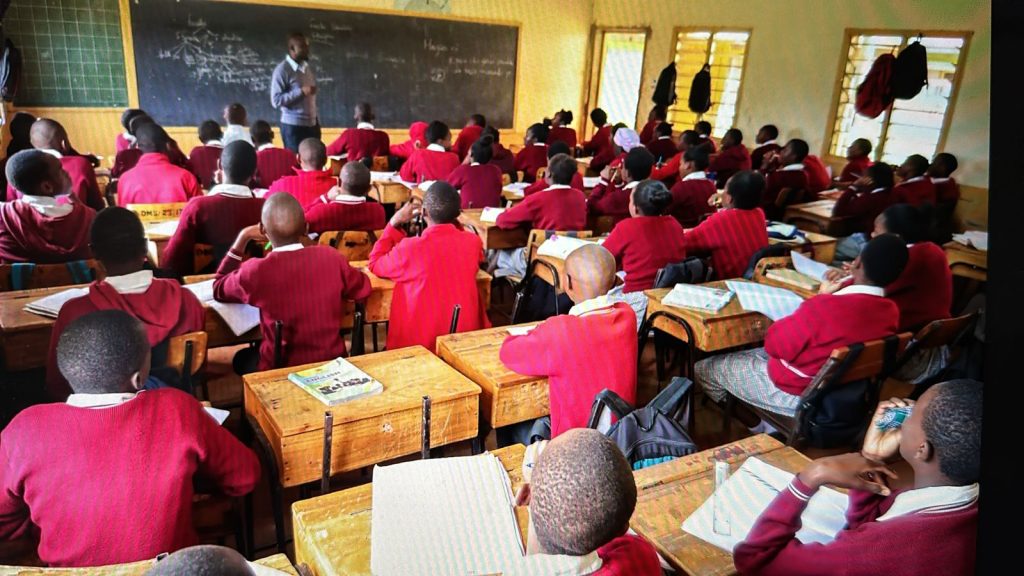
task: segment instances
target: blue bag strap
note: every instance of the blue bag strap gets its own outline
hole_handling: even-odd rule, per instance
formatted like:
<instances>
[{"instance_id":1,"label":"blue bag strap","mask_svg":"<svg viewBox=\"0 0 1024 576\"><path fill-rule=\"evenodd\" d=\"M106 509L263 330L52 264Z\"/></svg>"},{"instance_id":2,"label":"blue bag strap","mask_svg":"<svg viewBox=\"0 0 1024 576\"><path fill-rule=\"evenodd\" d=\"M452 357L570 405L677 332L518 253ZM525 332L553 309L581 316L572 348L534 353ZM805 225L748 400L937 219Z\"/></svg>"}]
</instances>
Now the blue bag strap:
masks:
<instances>
[{"instance_id":1,"label":"blue bag strap","mask_svg":"<svg viewBox=\"0 0 1024 576\"><path fill-rule=\"evenodd\" d=\"M33 263L13 263L11 269L11 286L12 290L24 290L28 287L36 265Z\"/></svg>"},{"instance_id":2,"label":"blue bag strap","mask_svg":"<svg viewBox=\"0 0 1024 576\"><path fill-rule=\"evenodd\" d=\"M94 279L94 270L90 268L85 260L78 260L65 263L68 270L73 284L83 284L92 282Z\"/></svg>"}]
</instances>

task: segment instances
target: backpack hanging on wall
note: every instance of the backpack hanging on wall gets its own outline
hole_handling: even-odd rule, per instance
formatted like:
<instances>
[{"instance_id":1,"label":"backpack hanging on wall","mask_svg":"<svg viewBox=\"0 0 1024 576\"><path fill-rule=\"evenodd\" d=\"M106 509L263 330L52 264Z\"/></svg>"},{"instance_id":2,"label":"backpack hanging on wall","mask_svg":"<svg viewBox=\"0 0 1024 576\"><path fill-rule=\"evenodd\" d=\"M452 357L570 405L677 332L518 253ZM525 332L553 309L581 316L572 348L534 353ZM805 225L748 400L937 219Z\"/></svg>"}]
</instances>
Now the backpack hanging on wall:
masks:
<instances>
[{"instance_id":1,"label":"backpack hanging on wall","mask_svg":"<svg viewBox=\"0 0 1024 576\"><path fill-rule=\"evenodd\" d=\"M896 57L891 54L883 54L876 59L867 75L857 89L854 109L858 114L870 118L876 118L893 103L891 84L892 74Z\"/></svg>"},{"instance_id":2,"label":"backpack hanging on wall","mask_svg":"<svg viewBox=\"0 0 1024 576\"><path fill-rule=\"evenodd\" d=\"M924 86L928 85L927 51L920 41L916 41L903 49L896 58L893 67L892 76L890 84L893 97L897 99L911 99L918 95Z\"/></svg>"},{"instance_id":3,"label":"backpack hanging on wall","mask_svg":"<svg viewBox=\"0 0 1024 576\"><path fill-rule=\"evenodd\" d=\"M708 111L711 106L711 83L710 68L709 64L705 64L699 72L695 75L691 85L688 104L690 110L698 114L702 114Z\"/></svg>"},{"instance_id":4,"label":"backpack hanging on wall","mask_svg":"<svg viewBox=\"0 0 1024 576\"><path fill-rule=\"evenodd\" d=\"M677 96L674 90L677 76L676 65L672 62L662 70L659 76L654 93L651 100L657 105L668 107L676 102Z\"/></svg>"}]
</instances>

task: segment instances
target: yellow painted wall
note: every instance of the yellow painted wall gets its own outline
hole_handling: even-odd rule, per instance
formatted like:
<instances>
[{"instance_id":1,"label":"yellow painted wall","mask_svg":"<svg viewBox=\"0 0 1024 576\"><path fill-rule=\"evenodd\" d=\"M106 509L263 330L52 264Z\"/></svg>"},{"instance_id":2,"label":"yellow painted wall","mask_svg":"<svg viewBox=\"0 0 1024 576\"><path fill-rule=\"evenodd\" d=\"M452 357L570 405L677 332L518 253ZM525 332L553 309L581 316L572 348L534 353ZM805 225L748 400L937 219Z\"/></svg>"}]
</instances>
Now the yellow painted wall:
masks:
<instances>
[{"instance_id":1,"label":"yellow painted wall","mask_svg":"<svg viewBox=\"0 0 1024 576\"><path fill-rule=\"evenodd\" d=\"M946 148L960 159L957 180L977 187L988 187L989 129L989 89L991 46L991 4L985 0L776 0L770 2L739 0L594 0L594 21L600 26L651 27L641 98L640 120L646 120L658 75L674 56L674 28L686 26L736 27L752 29L736 124L751 140L759 126L769 122L779 126L783 138L797 137L807 140L813 153L824 153L827 126L832 110L836 77L840 59L845 57L844 34L845 28L911 29L973 31ZM677 94L683 100L689 95Z\"/></svg>"}]
</instances>

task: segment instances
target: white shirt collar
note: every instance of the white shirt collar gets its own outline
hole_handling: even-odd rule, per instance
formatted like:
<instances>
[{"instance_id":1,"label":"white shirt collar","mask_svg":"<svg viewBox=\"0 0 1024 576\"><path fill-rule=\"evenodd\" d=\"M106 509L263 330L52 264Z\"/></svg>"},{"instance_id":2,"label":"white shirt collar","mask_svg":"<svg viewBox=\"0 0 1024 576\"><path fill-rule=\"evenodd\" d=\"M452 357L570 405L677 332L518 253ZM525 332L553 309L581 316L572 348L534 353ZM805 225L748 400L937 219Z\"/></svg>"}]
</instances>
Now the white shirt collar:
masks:
<instances>
[{"instance_id":1,"label":"white shirt collar","mask_svg":"<svg viewBox=\"0 0 1024 576\"><path fill-rule=\"evenodd\" d=\"M875 193L882 192L886 190L888 190L884 187L879 187L879 188L872 189L870 193L874 194Z\"/></svg>"},{"instance_id":2,"label":"white shirt collar","mask_svg":"<svg viewBox=\"0 0 1024 576\"><path fill-rule=\"evenodd\" d=\"M135 398L137 393L101 393L97 394L81 393L72 393L67 399L66 404L70 406L85 408L104 408L117 406Z\"/></svg>"},{"instance_id":3,"label":"white shirt collar","mask_svg":"<svg viewBox=\"0 0 1024 576\"><path fill-rule=\"evenodd\" d=\"M115 289L119 294L140 294L147 291L153 280L153 272L149 270L142 270L137 272L118 276L107 276L104 281Z\"/></svg>"},{"instance_id":4,"label":"white shirt collar","mask_svg":"<svg viewBox=\"0 0 1024 576\"><path fill-rule=\"evenodd\" d=\"M922 181L924 180L924 176L919 176L917 177L911 178L903 181L901 184L906 184L915 182Z\"/></svg>"},{"instance_id":5,"label":"white shirt collar","mask_svg":"<svg viewBox=\"0 0 1024 576\"><path fill-rule=\"evenodd\" d=\"M561 184L551 184L544 190L563 189L567 189L572 188L571 185Z\"/></svg>"},{"instance_id":6,"label":"white shirt collar","mask_svg":"<svg viewBox=\"0 0 1024 576\"><path fill-rule=\"evenodd\" d=\"M301 65L297 62L296 62L290 55L286 56L286 60L290 66L294 71L298 71L304 73L308 67L308 62L303 62Z\"/></svg>"},{"instance_id":7,"label":"white shirt collar","mask_svg":"<svg viewBox=\"0 0 1024 576\"><path fill-rule=\"evenodd\" d=\"M470 166L478 166L481 164L478 162L471 162Z\"/></svg>"},{"instance_id":8,"label":"white shirt collar","mask_svg":"<svg viewBox=\"0 0 1024 576\"><path fill-rule=\"evenodd\" d=\"M637 187L640 183L640 181L631 181L623 186L624 191L625 190L630 190Z\"/></svg>"},{"instance_id":9,"label":"white shirt collar","mask_svg":"<svg viewBox=\"0 0 1024 576\"><path fill-rule=\"evenodd\" d=\"M371 130L375 129L373 125L371 123L365 122L359 122L356 127L358 129L367 129Z\"/></svg>"},{"instance_id":10,"label":"white shirt collar","mask_svg":"<svg viewBox=\"0 0 1024 576\"><path fill-rule=\"evenodd\" d=\"M208 194L210 195L214 195L218 194L223 196L235 198L253 198L255 197L251 190L248 186L233 184L217 184L211 188Z\"/></svg>"},{"instance_id":11,"label":"white shirt collar","mask_svg":"<svg viewBox=\"0 0 1024 576\"><path fill-rule=\"evenodd\" d=\"M218 139L214 139L208 141L204 143L204 146L209 146L214 147L223 148L223 144L222 140Z\"/></svg>"},{"instance_id":12,"label":"white shirt collar","mask_svg":"<svg viewBox=\"0 0 1024 576\"><path fill-rule=\"evenodd\" d=\"M446 152L446 149L442 145L434 143L430 144L425 148L428 150L440 152Z\"/></svg>"},{"instance_id":13,"label":"white shirt collar","mask_svg":"<svg viewBox=\"0 0 1024 576\"><path fill-rule=\"evenodd\" d=\"M758 145L758 148L765 146L772 145L776 145L777 143L777 139L773 139Z\"/></svg>"},{"instance_id":14,"label":"white shirt collar","mask_svg":"<svg viewBox=\"0 0 1024 576\"><path fill-rule=\"evenodd\" d=\"M569 314L575 316L580 316L602 309L610 307L614 304L606 294L580 303L575 305L569 310Z\"/></svg>"},{"instance_id":15,"label":"white shirt collar","mask_svg":"<svg viewBox=\"0 0 1024 576\"><path fill-rule=\"evenodd\" d=\"M708 137L708 135L702 134L698 134L699 138L703 139L707 139Z\"/></svg>"},{"instance_id":16,"label":"white shirt collar","mask_svg":"<svg viewBox=\"0 0 1024 576\"><path fill-rule=\"evenodd\" d=\"M603 567L603 562L596 550L583 556L556 555L550 554L528 554L520 558L503 572L506 576L524 576L540 574L551 576L585 576L595 573Z\"/></svg>"},{"instance_id":17,"label":"white shirt collar","mask_svg":"<svg viewBox=\"0 0 1024 576\"><path fill-rule=\"evenodd\" d=\"M889 510L875 520L882 522L901 516L914 513L933 514L956 511L968 507L978 500L979 492L979 484L975 483L967 486L938 486L905 491L897 494Z\"/></svg>"},{"instance_id":18,"label":"white shirt collar","mask_svg":"<svg viewBox=\"0 0 1024 576\"><path fill-rule=\"evenodd\" d=\"M274 148L274 147L273 143L266 143L268 144L263 144L258 147L257 151L267 150L266 149Z\"/></svg>"},{"instance_id":19,"label":"white shirt collar","mask_svg":"<svg viewBox=\"0 0 1024 576\"><path fill-rule=\"evenodd\" d=\"M780 168L780 171L796 171L804 169L804 163L794 163Z\"/></svg>"},{"instance_id":20,"label":"white shirt collar","mask_svg":"<svg viewBox=\"0 0 1024 576\"><path fill-rule=\"evenodd\" d=\"M53 156L58 159L62 159L64 154L54 149L45 148L47 149L39 149L40 151Z\"/></svg>"},{"instance_id":21,"label":"white shirt collar","mask_svg":"<svg viewBox=\"0 0 1024 576\"><path fill-rule=\"evenodd\" d=\"M667 136L660 136L656 139L660 140L671 139L671 135Z\"/></svg>"},{"instance_id":22,"label":"white shirt collar","mask_svg":"<svg viewBox=\"0 0 1024 576\"><path fill-rule=\"evenodd\" d=\"M287 252L301 250L304 246L300 243L294 243L287 245L273 248L273 252Z\"/></svg>"},{"instance_id":23,"label":"white shirt collar","mask_svg":"<svg viewBox=\"0 0 1024 576\"><path fill-rule=\"evenodd\" d=\"M951 177L939 178L932 177L931 180L934 183L944 183L949 181Z\"/></svg>"},{"instance_id":24,"label":"white shirt collar","mask_svg":"<svg viewBox=\"0 0 1024 576\"><path fill-rule=\"evenodd\" d=\"M537 142L533 143L533 146L546 146L546 143L542 142Z\"/></svg>"},{"instance_id":25,"label":"white shirt collar","mask_svg":"<svg viewBox=\"0 0 1024 576\"><path fill-rule=\"evenodd\" d=\"M27 195L23 194L20 200L28 205L41 214L50 217L61 217L70 214L75 207L71 204L58 204L54 198L43 196Z\"/></svg>"},{"instance_id":26,"label":"white shirt collar","mask_svg":"<svg viewBox=\"0 0 1024 576\"><path fill-rule=\"evenodd\" d=\"M357 196L346 194L338 194L333 201L334 203L349 204L359 204L364 203L368 200L363 196Z\"/></svg>"},{"instance_id":27,"label":"white shirt collar","mask_svg":"<svg viewBox=\"0 0 1024 576\"><path fill-rule=\"evenodd\" d=\"M696 171L698 172L693 172L689 174L682 178L683 181L701 179L707 179L706 173L703 171Z\"/></svg>"},{"instance_id":28,"label":"white shirt collar","mask_svg":"<svg viewBox=\"0 0 1024 576\"><path fill-rule=\"evenodd\" d=\"M852 284L839 290L834 293L836 295L845 295L860 294L871 295L880 297L884 297L884 288L875 286Z\"/></svg>"},{"instance_id":29,"label":"white shirt collar","mask_svg":"<svg viewBox=\"0 0 1024 576\"><path fill-rule=\"evenodd\" d=\"M128 142L133 144L136 140L136 139L133 135L126 131L122 133L122 138Z\"/></svg>"}]
</instances>

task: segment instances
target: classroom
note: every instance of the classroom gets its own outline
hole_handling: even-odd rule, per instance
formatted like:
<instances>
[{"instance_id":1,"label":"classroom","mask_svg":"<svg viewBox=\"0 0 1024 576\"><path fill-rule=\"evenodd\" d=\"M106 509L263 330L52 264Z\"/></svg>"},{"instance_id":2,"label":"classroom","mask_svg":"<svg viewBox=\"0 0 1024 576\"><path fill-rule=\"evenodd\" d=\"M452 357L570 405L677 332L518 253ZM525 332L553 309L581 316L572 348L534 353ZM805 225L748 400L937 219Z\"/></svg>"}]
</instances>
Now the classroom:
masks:
<instances>
[{"instance_id":1,"label":"classroom","mask_svg":"<svg viewBox=\"0 0 1024 576\"><path fill-rule=\"evenodd\" d=\"M993 451L982 451L983 382L993 377L994 326L1007 326L1001 280L990 285L988 254L995 102L991 97L995 3L988 0L718 0L0 0L0 575L634 575L813 574L968 575L993 565L980 486ZM1014 252L997 225L997 254Z\"/></svg>"}]
</instances>

